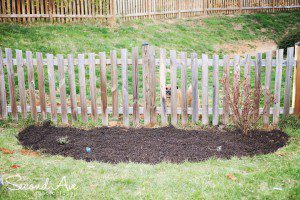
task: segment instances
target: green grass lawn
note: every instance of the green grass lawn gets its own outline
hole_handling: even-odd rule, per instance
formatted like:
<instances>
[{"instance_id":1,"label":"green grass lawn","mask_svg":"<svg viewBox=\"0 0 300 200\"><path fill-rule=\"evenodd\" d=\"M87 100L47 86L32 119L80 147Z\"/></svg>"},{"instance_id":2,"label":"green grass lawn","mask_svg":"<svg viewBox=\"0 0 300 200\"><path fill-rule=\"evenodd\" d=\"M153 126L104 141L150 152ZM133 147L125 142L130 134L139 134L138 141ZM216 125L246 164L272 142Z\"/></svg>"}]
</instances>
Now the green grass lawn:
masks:
<instances>
[{"instance_id":1,"label":"green grass lawn","mask_svg":"<svg viewBox=\"0 0 300 200\"><path fill-rule=\"evenodd\" d=\"M59 156L53 156L41 154L37 156L33 155L24 155L19 152L22 148L16 137L19 131L31 123L25 122L15 123L11 121L0 121L0 148L6 148L14 150L14 154L3 154L0 150L0 172L3 179L9 182L0 189L0 199L85 199L299 199L300 195L300 126L295 126L295 121L291 121L285 130L291 137L288 145L271 154L251 157L233 158L228 160L212 159L204 162L194 163L186 162L181 164L161 163L156 165L129 163L112 164L93 162L87 162ZM64 176L68 186L75 184L76 188L69 191L63 186L55 190L43 191L45 190L17 191L7 190L8 188L17 189L16 184L43 185L49 178L49 187L56 188ZM21 167L14 169L12 165L17 165ZM235 180L228 178L231 174Z\"/></svg>"}]
</instances>

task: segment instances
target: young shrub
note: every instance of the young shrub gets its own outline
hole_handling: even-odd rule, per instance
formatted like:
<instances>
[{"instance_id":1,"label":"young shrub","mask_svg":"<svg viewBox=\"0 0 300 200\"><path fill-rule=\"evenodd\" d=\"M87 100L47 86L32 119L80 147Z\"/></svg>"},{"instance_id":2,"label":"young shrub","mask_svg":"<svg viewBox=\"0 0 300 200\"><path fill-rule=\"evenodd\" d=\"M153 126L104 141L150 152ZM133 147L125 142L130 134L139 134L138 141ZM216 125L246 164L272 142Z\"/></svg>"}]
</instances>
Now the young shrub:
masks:
<instances>
[{"instance_id":1,"label":"young shrub","mask_svg":"<svg viewBox=\"0 0 300 200\"><path fill-rule=\"evenodd\" d=\"M259 111L259 103L260 99L256 97L260 96L261 91L257 91L251 88L250 81L250 76L249 76L243 80L239 81L240 79L239 74L235 72L233 79L237 82L234 84L230 84L230 77L225 76L222 81L225 89L224 92L225 92L224 96L228 103L231 114L230 117L232 121L238 130L242 131L243 135L248 135L250 131L256 129L258 125L258 122L260 118ZM266 111L266 106L263 110L264 114Z\"/></svg>"},{"instance_id":2,"label":"young shrub","mask_svg":"<svg viewBox=\"0 0 300 200\"><path fill-rule=\"evenodd\" d=\"M64 145L69 143L68 136L64 136L66 137L60 137L57 141L59 145Z\"/></svg>"}]
</instances>

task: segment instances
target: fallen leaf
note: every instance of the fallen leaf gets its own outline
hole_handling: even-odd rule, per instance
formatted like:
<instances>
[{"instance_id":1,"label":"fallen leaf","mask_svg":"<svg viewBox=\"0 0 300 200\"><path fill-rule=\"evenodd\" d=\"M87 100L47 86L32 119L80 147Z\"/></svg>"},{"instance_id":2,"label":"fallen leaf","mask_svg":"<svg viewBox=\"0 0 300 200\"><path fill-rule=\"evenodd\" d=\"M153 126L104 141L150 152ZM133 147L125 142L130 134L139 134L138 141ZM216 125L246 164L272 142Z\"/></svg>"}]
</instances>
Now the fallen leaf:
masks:
<instances>
[{"instance_id":1,"label":"fallen leaf","mask_svg":"<svg viewBox=\"0 0 300 200\"><path fill-rule=\"evenodd\" d=\"M281 152L275 152L276 155L281 157L286 155L284 154L286 153Z\"/></svg>"},{"instance_id":2,"label":"fallen leaf","mask_svg":"<svg viewBox=\"0 0 300 200\"><path fill-rule=\"evenodd\" d=\"M225 176L229 179L232 180L236 180L237 179L233 174L229 173Z\"/></svg>"},{"instance_id":3,"label":"fallen leaf","mask_svg":"<svg viewBox=\"0 0 300 200\"><path fill-rule=\"evenodd\" d=\"M38 153L30 150L22 149L21 148L20 153L23 155L36 156L38 156Z\"/></svg>"},{"instance_id":4,"label":"fallen leaf","mask_svg":"<svg viewBox=\"0 0 300 200\"><path fill-rule=\"evenodd\" d=\"M15 164L9 167L15 169L20 168L20 166Z\"/></svg>"},{"instance_id":5,"label":"fallen leaf","mask_svg":"<svg viewBox=\"0 0 300 200\"><path fill-rule=\"evenodd\" d=\"M5 154L12 154L15 152L6 148L1 148L2 153Z\"/></svg>"}]
</instances>

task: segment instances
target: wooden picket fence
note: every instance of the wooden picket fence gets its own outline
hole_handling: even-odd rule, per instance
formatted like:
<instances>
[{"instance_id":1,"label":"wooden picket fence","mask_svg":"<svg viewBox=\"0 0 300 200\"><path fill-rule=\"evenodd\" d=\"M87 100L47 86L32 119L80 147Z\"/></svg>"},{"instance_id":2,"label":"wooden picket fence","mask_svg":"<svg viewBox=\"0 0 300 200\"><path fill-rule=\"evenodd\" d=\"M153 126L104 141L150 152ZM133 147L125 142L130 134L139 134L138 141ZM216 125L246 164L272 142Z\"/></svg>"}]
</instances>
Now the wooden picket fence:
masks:
<instances>
[{"instance_id":1,"label":"wooden picket fence","mask_svg":"<svg viewBox=\"0 0 300 200\"><path fill-rule=\"evenodd\" d=\"M127 20L139 18L158 18L189 17L209 14L214 13L224 13L229 14L238 13L261 12L274 12L278 10L299 10L300 6L299 0L1 0L0 7L0 21L6 22L9 21L34 21L38 19L63 22L67 22L88 19L106 20L114 22L116 19Z\"/></svg>"},{"instance_id":2,"label":"wooden picket fence","mask_svg":"<svg viewBox=\"0 0 300 200\"><path fill-rule=\"evenodd\" d=\"M25 54L20 50L16 50L14 59L14 52L7 47L4 54L0 48L0 118L7 118L10 112L13 119L17 121L20 112L23 119L30 117L36 120L45 119L50 116L53 121L57 121L61 115L62 123L70 123L79 120L86 122L90 118L95 121L99 121L101 116L102 125L107 125L118 120L122 121L125 126L142 124L147 125L168 124L170 118L173 125L190 123L202 120L202 124L209 124L218 125L222 115L222 123L226 124L231 113L227 108L229 104L222 94L226 86L220 83L222 78L236 72L245 78L254 78L255 89L263 91L264 97L259 97L268 110L262 114L262 108L258 108L263 117L264 125L271 123L277 124L281 113L287 115L294 112L295 105L291 105L291 93L294 84L292 80L295 63L293 47L287 49L287 56L284 60L284 50L280 49L275 52L270 51L265 54L259 53L254 58L249 55L243 57L236 55L232 58L228 55L224 55L221 59L217 54L210 58L204 53L201 58L195 53L188 54L183 52L179 53L171 49L168 59L166 50L143 44L141 53L138 47L133 48L130 54L127 49L122 49L119 59L117 50L112 50L108 56L103 52L98 54L89 53L87 58L84 54L80 54L75 57L71 54L66 57L60 54L55 57L51 54L44 55L40 53L34 54L27 50ZM188 99L187 88L191 85L192 89L191 104L187 105ZM169 100L166 94L166 87L170 83L172 92ZM181 93L181 102L177 102L177 86ZM268 120L272 114L273 121ZM275 101L270 102L273 96Z\"/></svg>"}]
</instances>

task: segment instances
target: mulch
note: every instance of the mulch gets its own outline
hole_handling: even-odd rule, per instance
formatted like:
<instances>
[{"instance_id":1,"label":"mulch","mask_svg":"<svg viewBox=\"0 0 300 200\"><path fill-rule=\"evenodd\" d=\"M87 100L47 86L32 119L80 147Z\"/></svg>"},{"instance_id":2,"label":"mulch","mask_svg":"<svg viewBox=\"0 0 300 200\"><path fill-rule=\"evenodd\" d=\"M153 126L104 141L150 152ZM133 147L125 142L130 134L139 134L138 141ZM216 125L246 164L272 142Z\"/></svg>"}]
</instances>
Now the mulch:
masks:
<instances>
[{"instance_id":1,"label":"mulch","mask_svg":"<svg viewBox=\"0 0 300 200\"><path fill-rule=\"evenodd\" d=\"M275 130L270 132L262 131L255 131L250 133L249 136L244 136L238 131L228 131L218 129L196 130L187 130L177 129L172 126L152 129L144 128L135 129L131 128L128 129L120 127L103 127L90 130L84 130L68 127L56 127L49 125L41 126L30 126L19 133L18 138L21 144L27 148L40 151L48 154L65 156L88 161L96 161L110 163L130 162L155 164L162 162L181 163L185 161L194 162L204 161L212 157L219 158L228 159L232 157L253 156L259 154L266 154L274 152L285 145L288 141L288 135L281 131ZM61 145L60 138L67 138L67 143ZM87 147L91 149L90 153L86 151Z\"/></svg>"}]
</instances>

